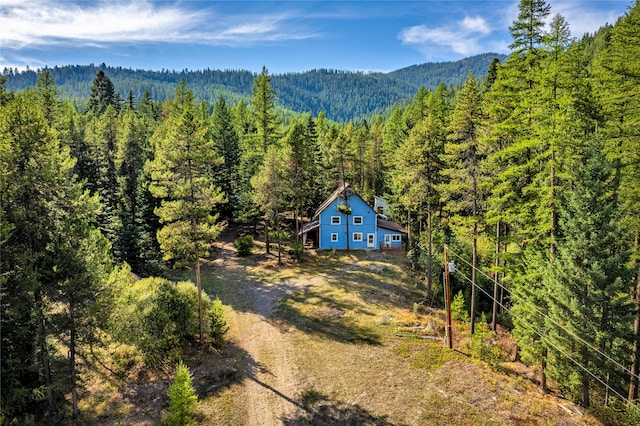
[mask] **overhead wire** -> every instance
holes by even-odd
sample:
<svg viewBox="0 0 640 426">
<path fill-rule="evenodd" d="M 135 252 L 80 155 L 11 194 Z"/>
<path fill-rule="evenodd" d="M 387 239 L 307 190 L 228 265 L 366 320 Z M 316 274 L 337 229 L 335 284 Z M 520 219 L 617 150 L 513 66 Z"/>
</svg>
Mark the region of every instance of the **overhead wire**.
<svg viewBox="0 0 640 426">
<path fill-rule="evenodd" d="M 635 378 L 640 379 L 640 374 L 635 374 L 629 369 L 606 353 L 599 349 L 559 323 L 542 311 L 535 305 L 527 301 L 523 298 L 514 293 L 499 282 L 496 281 L 483 271 L 474 266 L 461 256 L 453 252 L 449 248 L 448 252 L 460 259 L 466 264 L 484 276 L 491 281 L 497 283 L 500 288 L 510 293 L 513 298 L 518 300 L 522 303 L 533 309 L 545 319 L 549 321 L 564 331 L 569 335 L 585 345 L 605 358 L 626 373 Z M 493 300 L 492 296 L 489 297 Z"/>
<path fill-rule="evenodd" d="M 622 400 L 626 400 L 626 398 L 605 382 L 594 373 L 574 359 L 568 354 L 549 340 L 549 338 L 531 326 L 515 314 L 503 304 L 497 301 L 497 303 L 514 317 L 520 321 L 536 334 L 544 341 L 579 367 L 601 384 L 607 389 L 612 392 Z M 465 275 L 456 269 L 455 273 L 458 273 L 468 281 L 473 284 L 473 282 Z M 477 286 L 480 291 L 481 291 L 492 299 L 494 298 L 485 290 L 481 287 Z"/>
</svg>

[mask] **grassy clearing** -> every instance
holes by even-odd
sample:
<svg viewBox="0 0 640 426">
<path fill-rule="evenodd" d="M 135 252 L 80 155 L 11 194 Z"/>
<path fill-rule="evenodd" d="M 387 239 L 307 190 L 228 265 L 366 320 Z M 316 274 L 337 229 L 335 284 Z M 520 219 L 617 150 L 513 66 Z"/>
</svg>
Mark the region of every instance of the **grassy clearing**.
<svg viewBox="0 0 640 426">
<path fill-rule="evenodd" d="M 285 425 L 332 424 L 411 425 L 529 425 L 594 425 L 599 423 L 588 416 L 567 413 L 558 403 L 571 408 L 571 403 L 538 392 L 534 384 L 523 376 L 521 369 L 504 362 L 496 372 L 471 356 L 468 328 L 465 324 L 454 324 L 454 352 L 444 347 L 444 312 L 419 304 L 425 296 L 404 269 L 404 258 L 363 252 L 341 253 L 325 252 L 299 263 L 279 265 L 259 248 L 255 255 L 245 258 L 221 258 L 203 268 L 203 288 L 212 297 L 220 296 L 229 319 L 256 317 L 255 321 L 267 321 L 275 326 L 289 356 L 288 363 L 296 390 L 290 393 L 274 388 L 298 407 L 278 420 Z M 247 384 L 259 377 L 259 369 L 278 362 L 272 348 L 262 348 L 256 360 L 234 343 L 239 332 L 250 334 L 251 330 L 238 330 L 231 327 L 228 346 L 217 352 L 196 354 L 189 360 L 199 398 L 201 424 L 240 425 L 249 423 Z M 97 397 L 87 400 L 87 411 L 106 420 L 102 424 L 142 424 L 152 420 L 135 401 Z M 275 297 L 277 301 L 268 317 L 258 316 L 256 297 Z M 191 271 L 172 271 L 171 278 L 176 280 L 193 279 Z M 154 397 L 163 400 L 166 389 L 158 388 Z M 274 384 L 267 376 L 266 385 Z"/>
</svg>

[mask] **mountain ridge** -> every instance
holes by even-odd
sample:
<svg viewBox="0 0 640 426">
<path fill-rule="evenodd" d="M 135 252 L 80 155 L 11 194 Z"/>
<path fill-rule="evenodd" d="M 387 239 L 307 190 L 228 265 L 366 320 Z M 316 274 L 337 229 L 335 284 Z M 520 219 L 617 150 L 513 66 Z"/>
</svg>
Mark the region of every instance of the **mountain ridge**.
<svg viewBox="0 0 640 426">
<path fill-rule="evenodd" d="M 441 82 L 452 88 L 462 84 L 471 70 L 477 78 L 483 78 L 494 58 L 504 61 L 506 55 L 486 53 L 451 62 L 429 62 L 413 65 L 386 73 L 321 69 L 270 75 L 277 102 L 281 107 L 301 113 L 310 113 L 315 116 L 322 110 L 330 120 L 345 121 L 369 116 L 387 109 L 414 96 L 421 85 L 431 91 Z M 241 99 L 250 99 L 253 81 L 258 74 L 247 70 L 206 70 L 156 71 L 109 66 L 103 63 L 99 66 L 91 65 L 71 65 L 48 68 L 55 80 L 61 96 L 72 99 L 78 108 L 82 108 L 91 91 L 91 86 L 97 72 L 103 70 L 109 77 L 124 100 L 130 91 L 137 100 L 147 90 L 154 100 L 163 100 L 173 96 L 175 86 L 183 77 L 196 98 L 212 103 L 220 96 L 224 96 L 228 103 L 236 103 Z M 7 76 L 7 90 L 21 90 L 35 86 L 39 70 L 26 70 L 18 72 L 5 68 L 2 74 Z"/>
</svg>

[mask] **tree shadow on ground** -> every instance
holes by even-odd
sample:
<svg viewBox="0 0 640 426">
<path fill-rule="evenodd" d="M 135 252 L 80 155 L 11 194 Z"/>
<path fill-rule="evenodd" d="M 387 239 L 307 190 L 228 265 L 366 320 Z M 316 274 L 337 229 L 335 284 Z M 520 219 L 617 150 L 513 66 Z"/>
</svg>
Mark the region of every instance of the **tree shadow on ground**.
<svg viewBox="0 0 640 426">
<path fill-rule="evenodd" d="M 290 303 L 284 303 L 278 306 L 275 311 L 275 323 L 284 328 L 292 326 L 303 332 L 320 336 L 344 343 L 362 343 L 372 345 L 381 345 L 382 337 L 374 327 L 359 324 L 353 317 L 345 316 L 345 311 L 358 309 L 357 305 L 343 301 L 337 303 L 333 299 L 321 295 L 313 290 L 306 289 L 289 297 Z M 296 307 L 296 303 L 303 304 L 312 297 L 316 300 L 317 308 L 305 313 Z"/>
<path fill-rule="evenodd" d="M 292 426 L 315 425 L 320 426 L 328 425 L 350 426 L 363 425 L 392 426 L 393 424 L 388 420 L 388 416 L 376 416 L 366 410 L 359 405 L 346 404 L 339 401 L 334 401 L 324 395 L 312 389 L 310 390 L 305 390 L 300 396 L 299 406 L 301 408 L 294 413 L 281 419 L 284 426 Z"/>
<path fill-rule="evenodd" d="M 217 354 L 204 357 L 202 362 L 190 369 L 193 375 L 193 384 L 199 399 L 203 399 L 209 397 L 219 395 L 221 392 L 235 384 L 241 383 L 245 377 L 245 363 L 254 363 L 250 356 L 242 349 L 229 341 Z"/>
</svg>

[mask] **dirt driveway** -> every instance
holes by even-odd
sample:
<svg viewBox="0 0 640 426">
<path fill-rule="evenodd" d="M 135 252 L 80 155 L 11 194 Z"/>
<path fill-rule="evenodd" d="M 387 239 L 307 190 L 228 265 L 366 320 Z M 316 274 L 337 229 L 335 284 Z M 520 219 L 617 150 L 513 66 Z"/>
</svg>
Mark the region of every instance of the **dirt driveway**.
<svg viewBox="0 0 640 426">
<path fill-rule="evenodd" d="M 243 407 L 246 411 L 247 425 L 280 425 L 284 419 L 303 406 L 295 399 L 303 381 L 295 360 L 296 343 L 289 333 L 272 320 L 273 309 L 282 298 L 312 286 L 322 281 L 324 277 L 304 278 L 289 278 L 275 283 L 255 280 L 248 274 L 246 265 L 240 265 L 231 244 L 225 244 L 220 251 L 220 258 L 214 263 L 216 268 L 224 268 L 226 276 L 235 277 L 234 290 L 236 294 L 229 296 L 238 304 L 242 305 L 242 309 L 233 309 L 227 319 L 230 343 L 239 349 L 243 357 L 244 393 Z M 274 260 L 264 261 L 273 265 Z"/>
<path fill-rule="evenodd" d="M 330 259 L 324 255 L 300 267 L 294 264 L 278 267 L 273 257 L 259 254 L 247 259 L 238 258 L 229 242 L 220 250 L 208 272 L 222 292 L 221 299 L 226 306 L 229 344 L 222 357 L 239 373 L 233 382 L 202 401 L 209 424 L 238 425 L 280 425 L 289 426 L 312 425 L 507 425 L 516 424 L 565 425 L 588 425 L 599 424 L 576 410 L 566 410 L 569 403 L 548 395 L 541 395 L 534 384 L 518 376 L 498 374 L 471 359 L 460 343 L 461 351 L 445 350 L 441 340 L 397 338 L 399 330 L 413 329 L 417 321 L 424 333 L 439 335 L 443 328 L 439 314 L 433 310 L 416 315 L 416 291 L 411 288 L 401 259 L 391 260 L 374 253 Z"/>
</svg>

